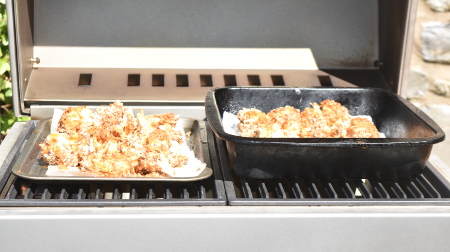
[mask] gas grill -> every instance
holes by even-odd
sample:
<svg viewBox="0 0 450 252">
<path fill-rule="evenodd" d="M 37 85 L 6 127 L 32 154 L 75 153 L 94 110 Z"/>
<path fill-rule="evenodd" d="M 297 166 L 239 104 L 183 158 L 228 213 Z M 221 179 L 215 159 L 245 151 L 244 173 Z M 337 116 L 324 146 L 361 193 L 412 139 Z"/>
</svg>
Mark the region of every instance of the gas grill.
<svg viewBox="0 0 450 252">
<path fill-rule="evenodd" d="M 0 234 L 2 251 L 30 250 L 49 251 L 95 250 L 131 251 L 144 250 L 273 250 L 277 251 L 320 250 L 442 250 L 450 245 L 446 234 L 450 232 L 450 183 L 444 170 L 434 163 L 428 162 L 423 173 L 411 179 L 252 179 L 237 176 L 231 165 L 225 142 L 214 134 L 205 118 L 204 101 L 206 92 L 213 87 L 248 86 L 276 86 L 375 87 L 405 95 L 417 0 L 389 1 L 385 0 L 363 1 L 354 0 L 282 1 L 263 3 L 256 1 L 104 1 L 8 0 L 11 67 L 16 115 L 30 115 L 32 120 L 25 123 L 16 123 L 0 147 Z M 213 171 L 213 175 L 205 180 L 187 182 L 142 182 L 34 180 L 18 177 L 11 171 L 39 121 L 51 117 L 54 109 L 77 105 L 85 105 L 92 108 L 108 104 L 118 99 L 135 111 L 143 109 L 146 114 L 172 112 L 198 120 L 202 126 L 201 145 L 204 160 Z"/>
<path fill-rule="evenodd" d="M 162 205 L 175 206 L 179 205 L 188 206 L 232 205 L 239 206 L 270 205 L 279 206 L 302 205 L 306 206 L 317 205 L 408 205 L 450 205 L 450 186 L 446 179 L 429 163 L 424 173 L 414 179 L 380 180 L 374 179 L 368 180 L 362 179 L 336 180 L 268 179 L 264 180 L 246 179 L 237 176 L 228 161 L 228 154 L 222 140 L 214 136 L 212 132 L 208 127 L 207 133 L 209 154 L 206 160 L 208 167 L 212 167 L 214 171 L 214 176 L 210 178 L 196 182 L 173 183 L 135 182 L 130 183 L 66 181 L 34 181 L 21 178 L 7 172 L 2 179 L 1 206 L 116 206 L 153 206 Z M 33 129 L 36 121 L 32 121 L 25 125 L 28 130 L 28 135 Z M 3 166 L 4 171 L 10 170 L 15 158 Z M 21 142 L 17 141 L 13 150 L 16 154 Z M 10 158 L 15 156 L 11 153 Z"/>
</svg>

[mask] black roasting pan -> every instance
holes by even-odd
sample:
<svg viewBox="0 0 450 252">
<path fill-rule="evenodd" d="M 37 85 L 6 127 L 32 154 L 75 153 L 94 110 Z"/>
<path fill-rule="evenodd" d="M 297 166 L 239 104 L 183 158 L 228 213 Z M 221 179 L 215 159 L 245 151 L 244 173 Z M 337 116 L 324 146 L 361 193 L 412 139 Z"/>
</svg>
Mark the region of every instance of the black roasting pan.
<svg viewBox="0 0 450 252">
<path fill-rule="evenodd" d="M 441 128 L 428 116 L 408 101 L 389 91 L 371 88 L 324 88 L 250 87 L 211 88 L 206 97 L 206 116 L 211 127 L 218 137 L 225 140 L 231 164 L 237 175 L 245 178 L 264 179 L 298 178 L 307 179 L 362 179 L 367 178 L 392 179 L 413 178 L 422 172 L 429 157 L 433 145 L 444 140 L 445 135 Z M 225 111 L 235 114 L 243 108 L 257 108 L 266 112 L 278 107 L 289 105 L 302 110 L 313 102 L 320 102 L 326 99 L 332 99 L 347 107 L 351 115 L 370 115 L 379 131 L 386 134 L 386 138 L 275 138 L 248 138 L 225 133 L 222 123 L 222 116 Z"/>
</svg>

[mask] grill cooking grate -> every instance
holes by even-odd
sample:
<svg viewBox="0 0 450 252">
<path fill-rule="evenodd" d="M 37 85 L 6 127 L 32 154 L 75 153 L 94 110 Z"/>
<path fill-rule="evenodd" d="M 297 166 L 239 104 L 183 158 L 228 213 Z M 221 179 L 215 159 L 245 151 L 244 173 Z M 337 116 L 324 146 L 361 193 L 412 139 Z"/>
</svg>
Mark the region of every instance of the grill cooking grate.
<svg viewBox="0 0 450 252">
<path fill-rule="evenodd" d="M 271 179 L 263 180 L 247 179 L 239 177 L 235 174 L 227 157 L 227 152 L 225 142 L 217 137 L 209 137 L 214 139 L 223 173 L 228 202 L 231 205 L 380 205 L 443 204 L 450 205 L 450 185 L 434 167 L 428 164 L 423 174 L 413 179 L 391 180 L 362 179 L 340 180 Z"/>
<path fill-rule="evenodd" d="M 152 183 L 138 184 L 93 183 L 75 183 L 73 182 L 61 184 L 49 183 L 34 183 L 24 179 L 14 177 L 14 181 L 0 201 L 0 205 L 41 206 L 116 206 L 173 205 L 225 205 L 225 201 L 223 197 L 217 195 L 217 187 L 214 180 L 212 179 L 190 183 L 164 183 L 156 184 Z"/>
<path fill-rule="evenodd" d="M 391 198 L 403 199 L 412 198 L 441 198 L 440 194 L 422 174 L 421 176 L 412 180 L 404 181 L 385 181 L 381 182 L 376 180 L 338 180 L 340 181 L 329 180 L 248 180 L 240 178 L 236 183 L 239 188 L 238 192 L 240 197 L 249 198 L 281 198 L 285 199 L 290 198 L 301 199 L 312 198 L 316 199 L 327 198 L 333 199 L 344 198 L 352 199 L 361 198 L 369 199 L 380 198 L 390 199 Z"/>
<path fill-rule="evenodd" d="M 208 149 L 215 150 L 208 147 L 208 143 L 202 143 L 205 163 L 213 169 L 213 175 L 208 179 L 190 182 L 147 182 L 137 181 L 126 183 L 111 182 L 49 181 L 35 181 L 17 177 L 11 173 L 11 169 L 19 154 L 21 147 L 35 127 L 35 122 L 29 121 L 25 128 L 27 132 L 22 132 L 8 157 L 9 163 L 3 165 L 0 170 L 6 170 L 5 176 L 0 178 L 0 206 L 159 206 L 192 205 L 196 206 L 209 205 L 226 205 L 226 197 L 220 170 L 215 152 L 208 153 Z"/>
<path fill-rule="evenodd" d="M 214 172 L 213 176 L 202 181 L 177 183 L 158 182 L 150 183 L 134 182 L 130 183 L 98 182 L 53 182 L 33 181 L 17 177 L 11 173 L 11 169 L 18 155 L 20 147 L 33 129 L 32 121 L 27 124 L 28 133 L 23 132 L 8 157 L 9 163 L 2 166 L 2 170 L 6 170 L 5 176 L 0 178 L 0 206 L 72 206 L 83 207 L 132 206 L 223 205 L 275 205 L 335 205 L 346 206 L 369 205 L 450 205 L 450 183 L 432 166 L 428 164 L 423 174 L 416 178 L 409 180 L 306 180 L 299 179 L 257 180 L 240 178 L 235 174 L 230 166 L 224 141 L 216 137 L 208 126 L 206 128 L 209 152 L 209 156 L 206 161 L 208 165 Z"/>
<path fill-rule="evenodd" d="M 268 199 L 272 198 L 283 199 L 357 199 L 361 198 L 368 199 L 404 199 L 415 198 L 420 199 L 429 198 L 433 198 L 437 199 L 442 198 L 440 194 L 422 174 L 421 176 L 412 180 L 400 181 L 356 180 L 256 180 L 239 178 L 235 183 L 235 191 L 237 198 L 244 198 L 253 199 L 257 198 L 264 199 Z"/>
</svg>

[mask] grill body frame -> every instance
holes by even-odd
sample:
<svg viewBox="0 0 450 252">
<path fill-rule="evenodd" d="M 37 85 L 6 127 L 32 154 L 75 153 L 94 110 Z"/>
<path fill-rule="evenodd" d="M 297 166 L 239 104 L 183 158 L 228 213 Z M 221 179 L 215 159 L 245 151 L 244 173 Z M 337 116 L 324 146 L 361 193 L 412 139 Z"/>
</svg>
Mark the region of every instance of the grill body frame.
<svg viewBox="0 0 450 252">
<path fill-rule="evenodd" d="M 265 250 L 362 250 L 369 251 L 392 250 L 436 250 L 450 247 L 450 241 L 447 237 L 450 230 L 450 209 L 447 198 L 448 182 L 439 171 L 431 166 L 427 179 L 434 176 L 442 181 L 443 188 L 434 188 L 442 195 L 440 199 L 421 200 L 411 199 L 390 200 L 340 199 L 305 199 L 282 203 L 276 199 L 244 199 L 233 194 L 234 185 L 220 152 L 216 152 L 216 147 L 212 147 L 210 152 L 212 165 L 219 168 L 215 172 L 217 189 L 222 186 L 220 197 L 200 206 L 192 200 L 191 204 L 181 205 L 184 200 L 171 200 L 167 203 L 151 203 L 164 201 L 153 200 L 149 203 L 122 199 L 96 199 L 92 201 L 71 199 L 3 199 L 9 190 L 2 189 L 0 205 L 0 237 L 2 250 L 8 251 L 32 250 L 36 251 L 99 250 L 121 251 L 128 250 L 213 250 L 217 251 L 236 250 L 260 251 Z M 405 95 L 417 0 L 390 1 L 380 0 L 366 3 L 377 8 L 374 22 L 355 22 L 355 24 L 369 24 L 378 36 L 371 37 L 374 53 L 363 55 L 364 65 L 349 65 L 353 59 L 341 61 L 342 67 L 337 67 L 319 58 L 318 70 L 314 70 L 312 85 L 378 87 Z M 45 118 L 53 107 L 62 107 L 73 104 L 58 102 L 24 100 L 29 86 L 49 61 L 46 57 L 40 58 L 41 63 L 37 64 L 37 52 L 44 52 L 46 48 L 36 48 L 34 42 L 35 8 L 43 7 L 46 1 L 24 0 L 7 0 L 8 23 L 15 112 L 17 116 L 32 115 L 34 120 Z M 17 123 L 0 148 L 5 157 L 0 163 L 0 186 L 15 184 L 8 172 L 33 128 L 33 124 Z M 303 9 L 311 15 L 320 17 L 325 13 L 329 14 L 326 20 L 342 19 L 339 10 L 359 1 L 347 0 L 339 1 L 323 0 L 308 2 L 329 4 L 331 11 L 324 12 L 319 8 L 313 10 Z M 209 75 L 205 90 L 219 83 L 225 83 L 224 75 L 229 75 L 238 70 L 230 68 L 207 72 L 198 69 L 195 76 Z M 289 85 L 289 77 L 299 74 L 281 74 L 277 71 L 267 70 L 273 73 L 260 76 L 260 83 L 251 77 L 250 82 L 263 86 L 276 80 L 278 86 L 281 80 Z M 173 69 L 164 65 L 151 70 L 156 76 L 155 86 L 169 83 L 167 79 L 161 79 L 161 69 L 175 78 L 176 74 L 187 75 L 182 68 Z M 202 100 L 191 103 L 174 104 L 160 101 L 153 104 L 164 110 L 180 104 L 188 114 L 202 106 Z M 236 75 L 236 85 L 248 85 L 247 75 L 254 76 L 258 69 L 243 69 L 243 79 Z M 139 88 L 152 78 L 151 74 L 141 75 L 139 85 L 128 88 Z M 84 70 L 64 80 L 80 81 L 80 74 L 91 74 Z M 313 26 L 304 29 L 310 34 L 326 32 Z M 139 74 L 136 68 L 130 68 L 123 75 L 126 84 L 128 74 Z M 94 73 L 89 85 L 82 85 L 87 89 L 94 87 L 98 76 Z M 321 40 L 337 44 L 346 41 L 333 38 Z M 82 101 L 91 105 L 99 105 L 99 101 Z M 61 59 L 68 64 L 74 59 L 68 57 Z M 342 31 L 351 32 L 346 25 L 342 25 Z M 210 130 L 209 141 L 216 141 Z M 99 67 L 98 73 L 108 71 Z M 321 22 L 302 22 L 307 25 Z M 211 72 L 219 72 L 218 78 Z M 338 26 L 342 22 L 332 22 Z"/>
</svg>

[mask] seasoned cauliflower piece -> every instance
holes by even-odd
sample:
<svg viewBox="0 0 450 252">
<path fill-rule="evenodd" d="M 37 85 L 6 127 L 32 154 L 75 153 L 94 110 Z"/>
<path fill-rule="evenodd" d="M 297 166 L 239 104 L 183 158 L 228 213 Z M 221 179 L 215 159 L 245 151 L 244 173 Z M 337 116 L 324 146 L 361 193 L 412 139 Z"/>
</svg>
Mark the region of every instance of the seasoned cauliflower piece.
<svg viewBox="0 0 450 252">
<path fill-rule="evenodd" d="M 185 144 L 183 130 L 177 127 L 178 116 L 171 113 L 156 115 L 145 115 L 141 112 L 135 117 L 130 109 L 124 107 L 122 103 L 116 102 L 108 106 L 100 107 L 94 113 L 84 106 L 68 108 L 63 114 L 58 124 L 58 134 L 49 135 L 44 142 L 40 144 L 43 159 L 50 165 L 56 165 L 61 168 L 68 167 L 79 167 L 81 171 L 85 171 L 96 175 L 110 177 L 162 177 L 167 176 L 164 169 L 183 169 L 189 163 L 195 164 L 198 169 L 203 169 L 206 165 L 201 162 L 187 162 L 193 159 L 197 160 L 188 148 L 179 148 Z"/>
<path fill-rule="evenodd" d="M 312 106 L 306 108 L 302 111 L 290 106 L 280 107 L 268 112 L 267 114 L 255 108 L 244 108 L 238 112 L 237 117 L 240 121 L 238 127 L 240 135 L 246 137 L 283 138 L 281 137 L 296 138 L 380 138 L 380 136 L 376 127 L 372 122 L 365 118 L 352 117 L 349 113 L 347 108 L 336 101 L 327 99 L 323 101 L 319 104 L 314 102 L 310 104 Z"/>
</svg>

